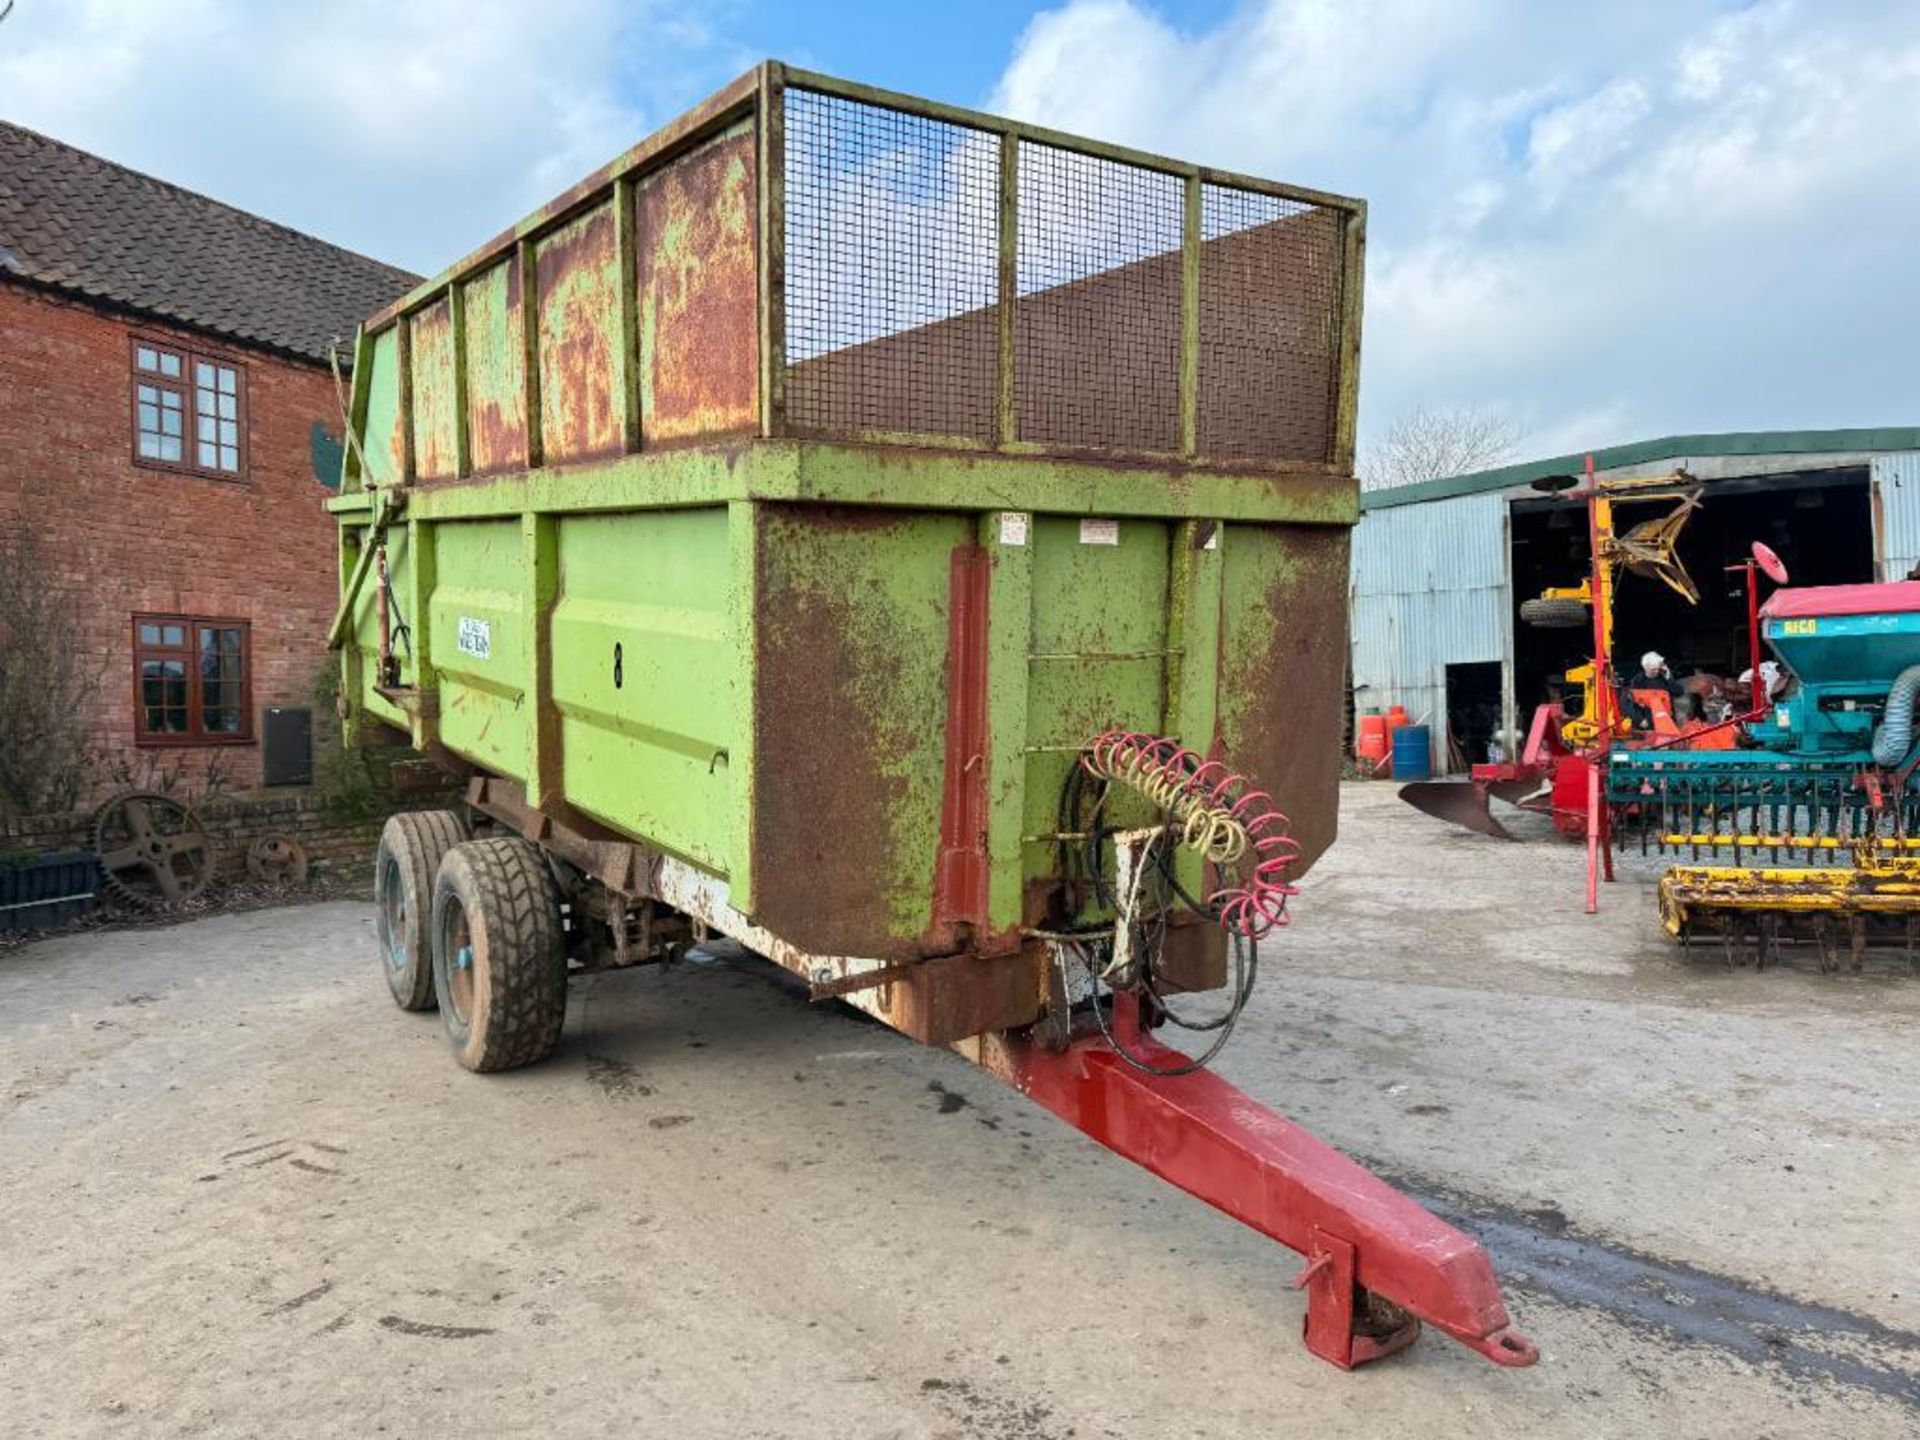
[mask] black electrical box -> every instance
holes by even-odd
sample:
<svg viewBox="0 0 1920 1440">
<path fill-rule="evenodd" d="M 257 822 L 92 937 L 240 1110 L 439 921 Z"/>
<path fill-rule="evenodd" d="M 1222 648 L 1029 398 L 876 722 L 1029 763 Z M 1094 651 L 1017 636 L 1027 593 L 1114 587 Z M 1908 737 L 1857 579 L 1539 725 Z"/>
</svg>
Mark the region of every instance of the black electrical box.
<svg viewBox="0 0 1920 1440">
<path fill-rule="evenodd" d="M 312 714 L 308 708 L 268 707 L 263 713 L 263 783 L 267 786 L 307 785 L 312 782 Z"/>
</svg>

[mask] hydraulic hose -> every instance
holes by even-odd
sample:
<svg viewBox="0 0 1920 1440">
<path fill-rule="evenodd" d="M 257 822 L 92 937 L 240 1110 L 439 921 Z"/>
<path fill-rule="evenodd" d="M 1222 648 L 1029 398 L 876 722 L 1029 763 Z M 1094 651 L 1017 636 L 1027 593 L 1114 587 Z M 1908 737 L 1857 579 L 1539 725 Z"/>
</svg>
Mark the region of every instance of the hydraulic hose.
<svg viewBox="0 0 1920 1440">
<path fill-rule="evenodd" d="M 1092 778 L 1123 783 L 1170 814 L 1182 842 L 1222 868 L 1250 860 L 1244 883 L 1221 888 L 1208 898 L 1219 922 L 1231 932 L 1255 942 L 1287 921 L 1287 900 L 1298 892 L 1283 878 L 1298 860 L 1302 849 L 1290 832 L 1290 823 L 1265 791 L 1255 789 L 1249 778 L 1182 746 L 1178 740 L 1114 729 L 1097 736 L 1081 758 L 1081 769 Z"/>
<path fill-rule="evenodd" d="M 1915 694 L 1920 694 L 1920 665 L 1912 665 L 1899 672 L 1888 693 L 1882 723 L 1875 731 L 1872 743 L 1872 756 L 1875 763 L 1883 768 L 1899 765 L 1913 744 Z"/>
</svg>

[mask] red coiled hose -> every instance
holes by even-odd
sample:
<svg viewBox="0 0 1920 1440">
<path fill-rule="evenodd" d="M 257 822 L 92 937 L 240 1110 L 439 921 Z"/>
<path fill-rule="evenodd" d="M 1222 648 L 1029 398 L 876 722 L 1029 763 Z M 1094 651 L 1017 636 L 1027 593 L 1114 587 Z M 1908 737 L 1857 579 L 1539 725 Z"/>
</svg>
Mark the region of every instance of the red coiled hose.
<svg viewBox="0 0 1920 1440">
<path fill-rule="evenodd" d="M 1168 812 L 1181 829 L 1181 839 L 1226 872 L 1225 868 L 1250 857 L 1250 867 L 1243 884 L 1223 886 L 1208 898 L 1221 925 L 1254 941 L 1288 922 L 1287 901 L 1299 891 L 1284 879 L 1300 857 L 1300 846 L 1290 833 L 1290 823 L 1265 791 L 1254 788 L 1248 777 L 1181 745 L 1177 740 L 1115 729 L 1098 735 L 1080 761 L 1087 775 L 1128 785 Z"/>
</svg>

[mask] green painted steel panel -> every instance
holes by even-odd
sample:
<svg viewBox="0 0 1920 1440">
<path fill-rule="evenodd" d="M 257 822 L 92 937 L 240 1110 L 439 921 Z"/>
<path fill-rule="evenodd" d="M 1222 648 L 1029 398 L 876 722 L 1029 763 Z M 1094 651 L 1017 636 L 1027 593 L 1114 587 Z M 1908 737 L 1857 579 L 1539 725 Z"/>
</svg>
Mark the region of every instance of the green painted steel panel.
<svg viewBox="0 0 1920 1440">
<path fill-rule="evenodd" d="M 724 875 L 730 870 L 731 816 L 740 798 L 728 757 L 738 744 L 729 699 L 739 679 L 729 632 L 726 508 L 702 509 L 563 518 L 559 525 L 560 598 L 552 616 L 552 695 L 561 717 L 564 786 L 569 803 L 626 833 L 644 834 L 661 846 Z"/>
<path fill-rule="evenodd" d="M 531 675 L 523 633 L 525 568 L 520 524 L 504 522 L 470 522 L 438 526 L 435 537 L 439 581 L 429 606 L 432 653 L 439 678 L 439 725 L 442 742 L 451 750 L 497 774 L 524 780 L 528 774 L 525 699 Z"/>
<path fill-rule="evenodd" d="M 1095 735 L 1112 726 L 1160 734 L 1164 723 L 1168 612 L 1169 526 L 1153 521 L 1072 518 L 1041 515 L 1033 523 L 1032 614 L 1027 679 L 1025 833 L 1030 837 L 1055 834 L 1063 782 L 1080 749 Z M 1025 864 L 1029 875 L 1054 873 L 1052 843 L 1029 840 Z M 1119 823 L 1145 823 L 1149 813 L 1129 798 L 1116 796 L 1113 813 Z"/>
<path fill-rule="evenodd" d="M 402 479 L 404 461 L 399 384 L 398 330 L 390 329 L 373 336 L 369 373 L 363 382 L 357 375 L 355 383 L 365 385 L 365 420 L 363 452 L 370 473 L 362 477 L 363 485 L 390 485 Z"/>
</svg>

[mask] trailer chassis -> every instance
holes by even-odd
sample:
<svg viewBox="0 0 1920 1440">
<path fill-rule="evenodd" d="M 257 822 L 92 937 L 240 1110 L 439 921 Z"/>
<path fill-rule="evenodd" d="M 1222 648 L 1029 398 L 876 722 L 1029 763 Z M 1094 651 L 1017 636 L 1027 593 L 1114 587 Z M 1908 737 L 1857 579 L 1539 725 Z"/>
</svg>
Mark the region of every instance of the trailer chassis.
<svg viewBox="0 0 1920 1440">
<path fill-rule="evenodd" d="M 1044 953 L 1032 957 L 1039 1003 L 1057 1012 L 1024 1026 L 990 1029 L 940 1042 L 1098 1142 L 1305 1258 L 1292 1284 L 1307 1294 L 1302 1338 L 1311 1354 L 1347 1370 L 1406 1349 L 1427 1322 L 1502 1367 L 1534 1364 L 1538 1348 L 1511 1324 L 1490 1261 L 1479 1244 L 1344 1155 L 1207 1070 L 1172 1077 L 1148 1074 L 1127 1064 L 1102 1033 L 1081 1033 L 1086 1017 L 1063 1016 Z M 634 918 L 582 950 L 587 969 L 615 968 L 670 959 L 679 944 L 719 932 L 806 980 L 814 999 L 840 998 L 911 1034 L 943 1012 L 938 1002 L 912 996 L 919 971 L 945 963 L 976 966 L 989 962 L 971 956 L 911 965 L 807 953 L 764 931 L 728 902 L 726 883 L 681 860 L 620 838 L 574 815 L 561 820 L 526 805 L 522 787 L 497 777 L 475 776 L 466 795 L 472 811 L 540 846 L 567 877 L 577 916 Z M 1135 995 L 1122 993 L 1081 1002 L 1111 1006 L 1105 1027 L 1135 1057 L 1172 1069 L 1187 1058 L 1154 1038 Z"/>
</svg>

